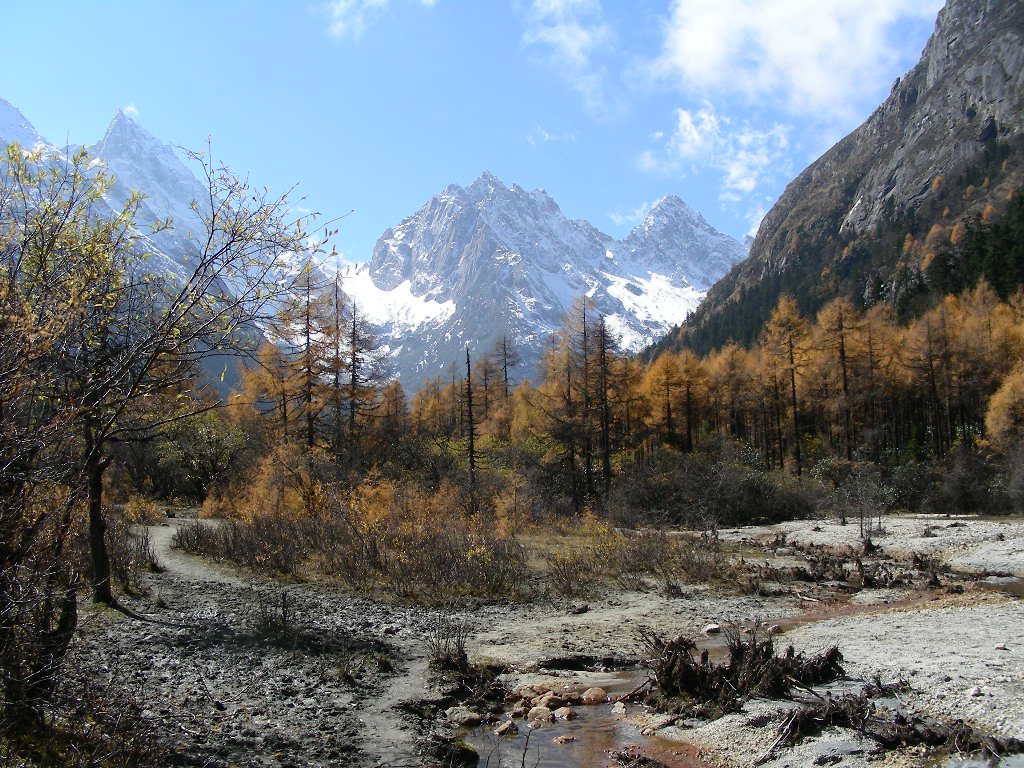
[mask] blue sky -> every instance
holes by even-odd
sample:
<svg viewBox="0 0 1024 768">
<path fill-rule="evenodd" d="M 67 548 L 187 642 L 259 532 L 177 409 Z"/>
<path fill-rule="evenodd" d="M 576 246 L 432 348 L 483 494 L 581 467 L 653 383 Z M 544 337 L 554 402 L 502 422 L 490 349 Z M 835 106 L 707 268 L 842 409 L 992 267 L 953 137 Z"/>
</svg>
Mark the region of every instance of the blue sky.
<svg viewBox="0 0 1024 768">
<path fill-rule="evenodd" d="M 893 81 L 917 61 L 942 0 L 337 0 L 333 2 L 81 0 L 6 1 L 1 37 L 7 63 L 0 71 L 0 96 L 14 104 L 52 142 L 92 143 L 101 137 L 116 108 L 123 108 L 153 134 L 174 144 L 201 149 L 210 135 L 216 153 L 232 167 L 279 192 L 297 182 L 308 207 L 330 218 L 347 212 L 336 246 L 354 262 L 369 258 L 376 238 L 450 183 L 468 184 L 486 168 L 510 184 L 546 189 L 570 217 L 585 218 L 614 237 L 625 234 L 654 200 L 675 192 L 721 230 L 740 238 L 751 229 L 795 174 L 868 115 L 887 94 Z"/>
</svg>

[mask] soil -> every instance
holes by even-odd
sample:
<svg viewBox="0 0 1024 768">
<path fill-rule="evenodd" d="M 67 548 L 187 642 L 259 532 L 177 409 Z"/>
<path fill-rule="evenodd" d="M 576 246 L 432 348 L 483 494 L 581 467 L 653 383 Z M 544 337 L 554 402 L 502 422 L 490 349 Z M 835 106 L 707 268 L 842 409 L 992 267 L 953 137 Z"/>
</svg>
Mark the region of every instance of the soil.
<svg viewBox="0 0 1024 768">
<path fill-rule="evenodd" d="M 153 732 L 164 735 L 181 763 L 212 766 L 410 766 L 432 764 L 423 754 L 428 735 L 447 723 L 443 712 L 402 703 L 443 697 L 428 674 L 426 633 L 436 619 L 436 611 L 365 599 L 323 584 L 289 583 L 242 574 L 169 548 L 177 519 L 148 528 L 164 572 L 146 575 L 148 594 L 125 602 L 134 610 L 176 626 L 140 623 L 105 610 L 85 617 L 70 665 L 74 682 L 97 681 L 129 694 Z M 610 693 L 624 693 L 644 678 L 642 670 L 614 668 L 637 660 L 636 628 L 645 625 L 664 635 L 699 635 L 707 624 L 779 624 L 781 641 L 813 652 L 836 642 L 845 654 L 848 677 L 833 692 L 853 691 L 878 674 L 884 682 L 904 678 L 911 686 L 900 702 L 909 712 L 964 719 L 993 733 L 1024 738 L 1024 649 L 1019 640 L 1024 613 L 1013 578 L 977 579 L 981 574 L 1024 574 L 1024 526 L 1010 523 L 903 518 L 883 520 L 888 535 L 874 537 L 886 557 L 908 558 L 916 552 L 937 556 L 964 575 L 944 574 L 941 589 L 924 590 L 920 584 L 855 592 L 841 584 L 790 584 L 753 596 L 710 586 L 685 586 L 680 594 L 610 591 L 570 602 L 494 603 L 454 612 L 470 626 L 469 658 L 507 665 L 506 684 L 541 683 L 607 687 Z M 915 748 L 882 753 L 852 730 L 830 729 L 795 746 L 770 750 L 789 702 L 750 701 L 742 711 L 710 723 L 672 724 L 637 704 L 614 716 L 629 724 L 601 753 L 642 741 L 661 764 L 748 766 L 765 757 L 764 765 L 921 766 L 932 758 Z M 840 549 L 858 544 L 858 526 L 809 521 L 773 527 L 723 530 L 722 540 L 742 546 L 743 557 L 795 564 L 803 562 L 799 547 L 811 543 Z M 266 631 L 267 616 L 279 615 L 284 594 L 292 628 L 280 638 Z M 547 743 L 565 732 L 556 723 L 535 735 Z M 705 645 L 721 644 L 720 636 L 709 636 Z M 559 765 L 556 751 L 544 763 Z M 596 755 L 577 744 L 576 754 Z"/>
</svg>

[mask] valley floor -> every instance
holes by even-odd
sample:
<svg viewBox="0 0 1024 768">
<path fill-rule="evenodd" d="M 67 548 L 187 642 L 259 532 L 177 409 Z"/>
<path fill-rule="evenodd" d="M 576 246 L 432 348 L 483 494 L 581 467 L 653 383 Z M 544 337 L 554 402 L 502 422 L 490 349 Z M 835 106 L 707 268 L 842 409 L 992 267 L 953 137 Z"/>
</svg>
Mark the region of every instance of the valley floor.
<svg viewBox="0 0 1024 768">
<path fill-rule="evenodd" d="M 678 594 L 610 590 L 576 602 L 559 600 L 462 606 L 447 613 L 468 624 L 470 659 L 508 665 L 505 681 L 511 689 L 526 683 L 579 690 L 600 685 L 614 698 L 645 679 L 642 672 L 618 668 L 638 659 L 636 628 L 649 627 L 666 636 L 700 636 L 707 624 L 750 626 L 756 621 L 779 625 L 779 642 L 812 652 L 838 643 L 849 679 L 831 686 L 832 696 L 856 689 L 877 675 L 884 683 L 904 678 L 910 685 L 894 705 L 906 713 L 964 720 L 992 734 L 1024 740 L 1024 609 L 1016 576 L 1024 575 L 1024 524 L 944 517 L 884 519 L 886 534 L 873 537 L 889 569 L 913 571 L 906 558 L 923 553 L 961 572 L 941 575 L 942 586 L 867 589 L 851 594 L 838 583 L 775 583 L 770 568 L 802 563 L 825 547 L 839 549 L 859 543 L 857 522 L 843 526 L 817 521 L 723 531 L 720 538 L 748 563 L 764 561 L 764 579 L 748 594 L 703 586 L 684 586 Z M 244 575 L 169 548 L 177 519 L 149 529 L 164 572 L 147 576 L 149 594 L 129 602 L 132 608 L 165 623 L 144 624 L 102 611 L 85 618 L 68 667 L 75 678 L 133 698 L 147 727 L 171 741 L 183 764 L 214 766 L 414 766 L 424 764 L 424 746 L 465 732 L 446 721 L 443 702 L 432 709 L 400 704 L 445 697 L 428 675 L 428 637 L 437 623 L 437 611 L 364 599 L 327 585 L 284 582 Z M 673 723 L 638 704 L 579 707 L 580 723 L 555 723 L 529 734 L 540 766 L 593 766 L 609 761 L 605 750 L 634 744 L 664 765 L 799 766 L 816 764 L 918 766 L 931 758 L 914 747 L 884 754 L 852 730 L 830 729 L 793 747 L 772 749 L 779 724 L 794 704 L 753 700 L 739 712 L 711 722 Z M 494 757 L 490 768 L 511 759 L 519 766 L 528 729 L 521 723 L 517 740 L 492 737 L 493 723 L 464 734 Z M 713 653 L 722 643 L 719 634 L 702 642 Z M 559 736 L 576 738 L 563 746 L 549 746 Z"/>
</svg>

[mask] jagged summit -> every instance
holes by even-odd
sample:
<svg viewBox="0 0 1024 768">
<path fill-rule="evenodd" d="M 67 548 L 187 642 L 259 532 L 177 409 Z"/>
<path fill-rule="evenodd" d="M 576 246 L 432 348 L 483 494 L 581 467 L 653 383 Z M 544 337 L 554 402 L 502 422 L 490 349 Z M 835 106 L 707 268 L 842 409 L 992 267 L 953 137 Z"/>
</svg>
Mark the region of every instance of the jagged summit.
<svg viewBox="0 0 1024 768">
<path fill-rule="evenodd" d="M 104 136 L 96 146 L 101 151 L 109 151 L 116 147 L 120 152 L 131 151 L 140 151 L 145 147 L 152 144 L 160 144 L 160 142 L 148 132 L 136 121 L 119 108 L 115 113 Z"/>
<path fill-rule="evenodd" d="M 570 220 L 544 190 L 528 191 L 517 184 L 508 185 L 486 170 L 465 188 L 452 183 L 399 225 L 385 231 L 376 244 L 370 262 L 350 272 L 345 289 L 366 307 L 403 302 L 411 308 L 402 317 L 418 319 L 416 323 L 389 321 L 390 309 L 377 317 L 395 355 L 404 382 L 414 387 L 425 377 L 440 373 L 466 343 L 485 349 L 495 336 L 511 335 L 521 347 L 528 371 L 538 362 L 545 339 L 559 327 L 568 308 L 579 295 L 589 295 L 628 349 L 639 349 L 683 320 L 696 305 L 709 285 L 746 254 L 742 245 L 715 230 L 676 195 L 663 197 L 625 239 L 619 242 L 584 220 Z"/>
<path fill-rule="evenodd" d="M 46 144 L 46 141 L 16 107 L 4 99 L 0 97 L 0 139 L 5 145 L 16 142 L 27 148 L 31 148 L 40 143 Z"/>
<path fill-rule="evenodd" d="M 665 196 L 624 240 L 616 240 L 582 219 L 570 220 L 546 191 L 507 184 L 486 169 L 467 186 L 451 184 L 378 239 L 369 262 L 343 270 L 343 290 L 355 300 L 389 347 L 404 385 L 412 390 L 427 377 L 438 375 L 470 345 L 477 352 L 488 349 L 497 336 L 509 335 L 525 360 L 519 375 L 532 375 L 546 339 L 562 324 L 565 312 L 579 296 L 588 295 L 627 349 L 639 349 L 682 321 L 701 299 L 708 284 L 746 253 L 739 243 L 713 229 L 677 196 Z M 104 200 L 113 211 L 121 207 L 134 189 L 146 196 L 137 214 L 141 228 L 171 216 L 174 229 L 156 233 L 144 243 L 153 258 L 148 264 L 171 273 L 189 273 L 197 242 L 188 235 L 204 228 L 192 204 L 205 200 L 204 188 L 175 148 L 153 136 L 133 117 L 118 109 L 99 143 L 87 148 L 117 179 Z M 10 140 L 36 139 L 37 134 L 14 107 L 0 103 L 0 138 Z"/>
</svg>

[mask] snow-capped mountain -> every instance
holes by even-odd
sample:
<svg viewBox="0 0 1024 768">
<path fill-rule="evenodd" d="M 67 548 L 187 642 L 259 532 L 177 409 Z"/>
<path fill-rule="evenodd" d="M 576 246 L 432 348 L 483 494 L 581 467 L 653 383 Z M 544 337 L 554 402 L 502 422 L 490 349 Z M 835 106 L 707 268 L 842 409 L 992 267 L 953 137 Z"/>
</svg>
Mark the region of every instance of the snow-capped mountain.
<svg viewBox="0 0 1024 768">
<path fill-rule="evenodd" d="M 205 227 L 193 207 L 193 200 L 200 206 L 208 194 L 206 185 L 200 182 L 175 148 L 155 138 L 119 109 L 112 120 L 103 138 L 96 144 L 86 148 L 91 157 L 102 161 L 104 169 L 116 178 L 105 197 L 113 209 L 119 209 L 136 189 L 145 195 L 135 219 L 144 233 L 157 222 L 171 217 L 172 227 L 157 232 L 148 238 L 149 244 L 157 255 L 170 258 L 166 268 L 184 274 L 190 273 L 189 255 L 198 247 L 191 239 L 205 234 Z"/>
<path fill-rule="evenodd" d="M 93 166 L 114 176 L 114 182 L 104 196 L 103 203 L 109 212 L 121 210 L 133 191 L 141 191 L 145 196 L 136 215 L 142 246 L 151 256 L 146 268 L 184 277 L 191 272 L 190 259 L 196 248 L 192 238 L 206 232 L 202 222 L 192 207 L 193 201 L 203 201 L 205 189 L 174 148 L 152 136 L 118 109 L 103 138 L 97 144 L 85 147 Z M 18 142 L 26 149 L 41 148 L 53 162 L 59 162 L 83 147 L 75 145 L 62 149 L 47 141 L 12 104 L 0 98 L 0 146 Z M 170 217 L 172 226 L 152 233 L 153 225 Z"/>
<path fill-rule="evenodd" d="M 589 296 L 628 351 L 641 349 L 684 320 L 713 282 L 746 255 L 742 244 L 716 231 L 676 196 L 662 197 L 626 238 L 618 242 L 584 220 L 569 220 L 543 190 L 528 191 L 516 185 L 508 187 L 487 171 L 467 187 L 450 185 L 397 227 L 383 232 L 368 263 L 345 269 L 343 288 L 379 327 L 404 384 L 414 387 L 456 361 L 467 344 L 478 353 L 488 351 L 502 334 L 511 337 L 522 353 L 525 375 L 533 373 L 546 339 L 559 328 L 570 305 L 582 295 Z"/>
<path fill-rule="evenodd" d="M 640 350 L 685 319 L 715 280 L 747 254 L 742 244 L 718 232 L 677 197 L 669 195 L 657 202 L 638 226 L 619 242 L 585 221 L 568 219 L 546 192 L 506 185 L 486 171 L 467 188 L 452 184 L 399 225 L 382 233 L 369 262 L 343 267 L 343 287 L 391 351 L 393 368 L 410 391 L 460 358 L 467 343 L 476 355 L 489 350 L 501 335 L 509 336 L 524 359 L 519 376 L 533 374 L 546 339 L 561 326 L 567 309 L 582 295 L 589 296 L 628 350 Z M 205 187 L 174 148 L 149 134 L 130 117 L 118 110 L 104 137 L 87 151 L 117 179 L 105 198 L 111 209 L 117 210 L 135 189 L 146 195 L 137 218 L 143 232 L 154 222 L 173 217 L 173 229 L 152 234 L 145 246 L 152 256 L 146 267 L 186 275 L 197 243 L 189 236 L 204 231 L 192 201 L 203 201 Z M 0 99 L 0 143 L 42 144 L 54 151 L 15 107 Z M 281 278 L 298 273 L 305 256 L 284 254 Z"/>
<path fill-rule="evenodd" d="M 5 145 L 16 142 L 20 144 L 26 149 L 30 149 L 39 144 L 47 145 L 45 140 L 28 121 L 17 108 L 2 98 L 0 98 L 0 140 Z"/>
</svg>

